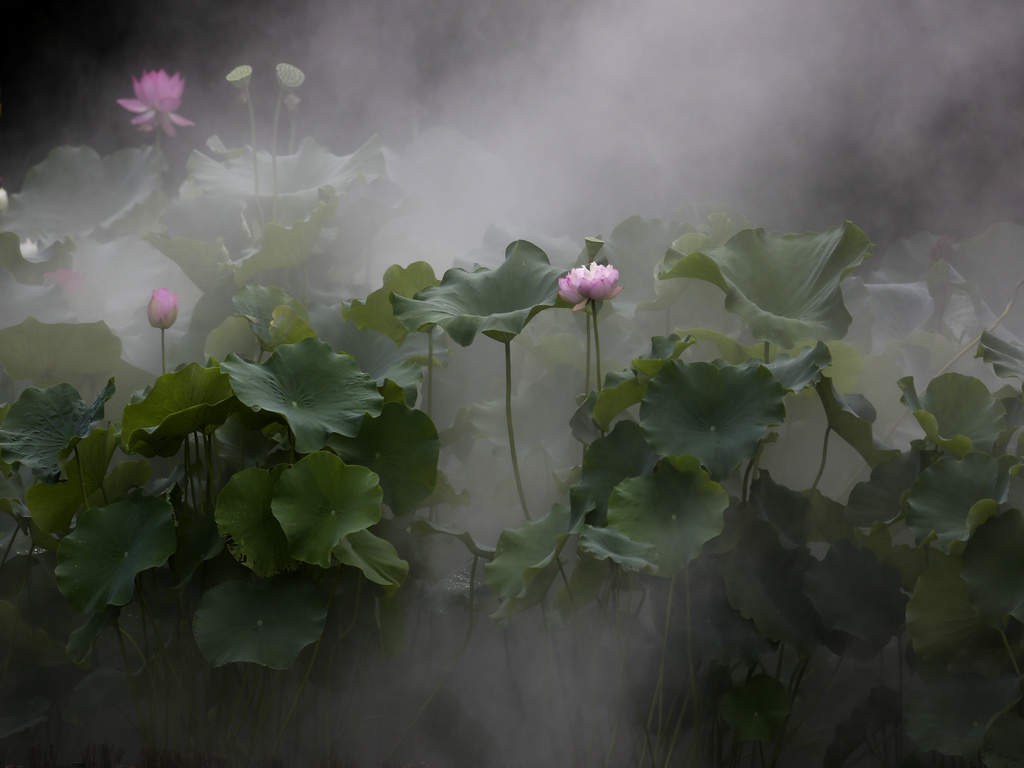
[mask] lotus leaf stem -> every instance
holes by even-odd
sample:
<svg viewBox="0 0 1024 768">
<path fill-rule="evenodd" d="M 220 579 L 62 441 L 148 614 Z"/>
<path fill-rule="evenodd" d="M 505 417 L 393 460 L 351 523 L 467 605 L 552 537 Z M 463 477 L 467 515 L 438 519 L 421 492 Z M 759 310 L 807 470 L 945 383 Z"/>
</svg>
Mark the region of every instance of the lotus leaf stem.
<svg viewBox="0 0 1024 768">
<path fill-rule="evenodd" d="M 504 342 L 505 350 L 506 385 L 506 418 L 512 465 L 518 494 L 523 512 L 526 520 L 531 522 L 531 518 L 526 500 L 521 478 L 516 449 L 512 417 L 511 400 L 512 377 L 511 370 L 511 352 L 510 341 Z"/>
</svg>

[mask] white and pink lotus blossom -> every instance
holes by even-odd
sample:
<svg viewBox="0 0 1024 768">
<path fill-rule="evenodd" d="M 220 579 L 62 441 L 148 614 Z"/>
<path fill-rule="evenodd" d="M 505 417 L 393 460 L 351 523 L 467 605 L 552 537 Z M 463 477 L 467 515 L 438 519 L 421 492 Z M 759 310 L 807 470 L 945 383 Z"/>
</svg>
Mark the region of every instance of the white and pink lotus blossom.
<svg viewBox="0 0 1024 768">
<path fill-rule="evenodd" d="M 564 278 L 559 278 L 559 288 L 558 295 L 573 306 L 574 311 L 584 309 L 589 302 L 611 299 L 624 289 L 617 285 L 619 274 L 616 268 L 591 262 L 589 266 L 572 269 Z"/>
<path fill-rule="evenodd" d="M 178 309 L 177 293 L 172 294 L 167 288 L 161 288 L 153 291 L 147 310 L 149 322 L 154 328 L 166 329 L 171 327 L 177 319 Z"/>
<path fill-rule="evenodd" d="M 174 112 L 180 107 L 185 81 L 179 72 L 170 77 L 163 69 L 158 71 L 144 71 L 141 79 L 133 78 L 135 99 L 118 99 L 117 103 L 124 108 L 138 114 L 131 121 L 139 130 L 149 132 L 159 127 L 169 136 L 176 136 L 175 126 L 191 126 L 195 124 Z"/>
</svg>

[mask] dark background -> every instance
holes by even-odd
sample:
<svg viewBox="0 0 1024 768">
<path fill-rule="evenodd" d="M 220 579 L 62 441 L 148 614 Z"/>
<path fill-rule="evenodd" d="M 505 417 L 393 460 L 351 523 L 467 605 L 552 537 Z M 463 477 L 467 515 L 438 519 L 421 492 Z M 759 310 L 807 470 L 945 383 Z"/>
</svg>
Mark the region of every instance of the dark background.
<svg viewBox="0 0 1024 768">
<path fill-rule="evenodd" d="M 230 144 L 248 142 L 247 112 L 223 76 L 238 64 L 250 64 L 258 74 L 253 86 L 261 126 L 268 125 L 276 96 L 272 67 L 283 60 L 306 72 L 299 135 L 309 134 L 339 154 L 352 151 L 374 132 L 388 145 L 401 146 L 422 126 L 448 119 L 443 101 L 466 82 L 483 91 L 503 86 L 491 65 L 504 59 L 524 67 L 523 50 L 554 30 L 591 6 L 580 0 L 548 2 L 461 0 L 288 1 L 96 0 L 83 2 L 4 0 L 0 28 L 0 173 L 9 192 L 19 191 L 27 171 L 55 146 L 88 144 L 104 154 L 153 140 L 133 129 L 115 99 L 132 96 L 131 77 L 148 68 L 182 73 L 188 83 L 180 114 L 200 124 L 165 143 L 172 174 L 184 175 L 184 159 L 213 133 Z M 973 69 L 974 82 L 950 82 L 948 93 L 897 142 L 877 143 L 873 126 L 884 124 L 892 107 L 914 94 L 900 62 L 942 61 L 944 46 L 962 33 L 955 21 L 944 27 L 930 15 L 935 8 L 964 6 L 963 0 L 865 0 L 843 4 L 849 50 L 864 49 L 866 58 L 891 57 L 893 74 L 851 75 L 851 87 L 822 105 L 811 126 L 800 116 L 776 122 L 739 164 L 741 182 L 730 180 L 713 192 L 756 223 L 778 229 L 820 228 L 850 218 L 880 245 L 921 230 L 967 238 L 999 220 L 1024 224 L 1024 2 L 1003 0 L 970 4 L 1002 26 L 1019 22 L 1021 44 Z M 662 88 L 667 81 L 659 74 L 636 88 Z M 632 158 L 605 171 L 628 174 Z M 638 205 L 620 214 L 659 215 Z M 472 137 L 473 124 L 458 128 Z"/>
</svg>

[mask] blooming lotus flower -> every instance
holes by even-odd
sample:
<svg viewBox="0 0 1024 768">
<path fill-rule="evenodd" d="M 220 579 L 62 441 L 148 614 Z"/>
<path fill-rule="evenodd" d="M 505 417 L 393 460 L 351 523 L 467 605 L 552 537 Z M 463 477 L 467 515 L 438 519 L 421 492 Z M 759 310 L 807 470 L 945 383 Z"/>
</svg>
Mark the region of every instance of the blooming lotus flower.
<svg viewBox="0 0 1024 768">
<path fill-rule="evenodd" d="M 617 286 L 619 274 L 615 268 L 591 262 L 590 267 L 581 267 L 573 269 L 563 278 L 559 278 L 559 288 L 558 295 L 567 302 L 573 304 L 573 311 L 581 310 L 591 301 L 597 301 L 611 299 L 623 290 L 623 286 Z"/>
<path fill-rule="evenodd" d="M 158 71 L 144 71 L 141 80 L 133 79 L 135 99 L 118 99 L 117 103 L 124 108 L 138 114 L 131 121 L 139 130 L 147 132 L 159 127 L 169 136 L 177 135 L 173 125 L 193 127 L 194 123 L 174 113 L 180 106 L 185 82 L 178 72 L 169 77 L 163 69 Z"/>
<path fill-rule="evenodd" d="M 148 316 L 150 324 L 155 328 L 166 329 L 171 327 L 176 320 L 178 311 L 177 294 L 172 294 L 167 288 L 161 288 L 153 291 L 152 297 L 148 305 Z"/>
</svg>

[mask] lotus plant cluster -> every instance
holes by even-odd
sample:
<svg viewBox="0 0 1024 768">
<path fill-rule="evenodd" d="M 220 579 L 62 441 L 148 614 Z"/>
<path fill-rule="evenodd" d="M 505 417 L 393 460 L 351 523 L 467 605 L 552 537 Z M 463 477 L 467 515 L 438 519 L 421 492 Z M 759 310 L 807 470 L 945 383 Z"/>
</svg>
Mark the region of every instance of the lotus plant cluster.
<svg viewBox="0 0 1024 768">
<path fill-rule="evenodd" d="M 909 232 L 878 271 L 870 235 L 850 222 L 803 234 L 770 233 L 726 209 L 707 207 L 691 220 L 628 217 L 600 234 L 520 231 L 485 243 L 440 273 L 405 233 L 403 260 L 374 277 L 407 205 L 379 192 L 388 170 L 379 138 L 339 154 L 306 138 L 278 154 L 277 125 L 261 126 L 251 109 L 243 147 L 215 138 L 189 158 L 181 193 L 167 194 L 159 147 L 147 144 L 103 157 L 85 147 L 57 147 L 8 199 L 0 217 L 0 733 L 6 763 L 51 749 L 58 763 L 75 763 L 111 722 L 143 763 L 221 756 L 233 765 L 388 764 L 586 766 L 890 766 L 1018 764 L 1024 730 L 1024 499 L 1018 479 L 1024 458 L 1024 319 L 1017 301 L 1022 274 L 998 255 L 1024 250 L 1024 227 L 1001 223 L 944 249 L 937 234 Z M 139 130 L 175 136 L 186 80 L 158 69 L 134 80 L 135 98 L 120 100 Z M 306 77 L 284 63 L 269 74 L 241 65 L 226 76 L 248 104 L 276 88 L 278 111 Z M 61 204 L 71 196 L 91 201 L 81 212 Z"/>
</svg>

